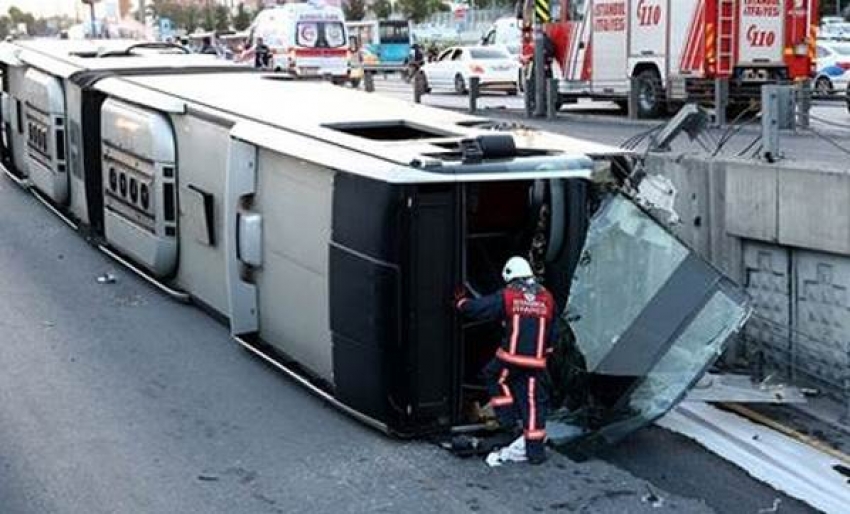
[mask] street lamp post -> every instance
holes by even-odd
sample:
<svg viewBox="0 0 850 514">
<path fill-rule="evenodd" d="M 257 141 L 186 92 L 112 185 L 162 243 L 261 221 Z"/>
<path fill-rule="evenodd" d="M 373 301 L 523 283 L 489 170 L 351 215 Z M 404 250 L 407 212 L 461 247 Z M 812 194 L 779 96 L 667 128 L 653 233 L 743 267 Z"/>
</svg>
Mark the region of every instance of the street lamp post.
<svg viewBox="0 0 850 514">
<path fill-rule="evenodd" d="M 91 39 L 95 39 L 97 35 L 96 30 L 95 3 L 99 2 L 101 0 L 80 0 L 84 4 L 88 4 L 90 8 L 91 37 Z"/>
</svg>

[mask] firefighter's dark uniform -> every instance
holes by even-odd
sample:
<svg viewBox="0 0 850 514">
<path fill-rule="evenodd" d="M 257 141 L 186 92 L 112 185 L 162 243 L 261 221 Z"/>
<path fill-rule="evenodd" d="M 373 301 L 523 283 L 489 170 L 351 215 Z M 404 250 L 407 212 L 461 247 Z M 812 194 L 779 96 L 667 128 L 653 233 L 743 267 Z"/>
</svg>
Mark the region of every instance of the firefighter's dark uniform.
<svg viewBox="0 0 850 514">
<path fill-rule="evenodd" d="M 528 460 L 533 462 L 545 459 L 545 425 L 548 398 L 542 382 L 548 355 L 555 337 L 554 332 L 555 303 L 551 294 L 542 286 L 532 280 L 520 279 L 512 282 L 505 288 L 494 294 L 475 299 L 463 298 L 458 301 L 457 308 L 468 317 L 481 320 L 502 320 L 506 332 L 495 357 L 484 369 L 492 406 L 502 426 L 509 429 L 515 427 L 518 420 L 522 420 Z"/>
</svg>

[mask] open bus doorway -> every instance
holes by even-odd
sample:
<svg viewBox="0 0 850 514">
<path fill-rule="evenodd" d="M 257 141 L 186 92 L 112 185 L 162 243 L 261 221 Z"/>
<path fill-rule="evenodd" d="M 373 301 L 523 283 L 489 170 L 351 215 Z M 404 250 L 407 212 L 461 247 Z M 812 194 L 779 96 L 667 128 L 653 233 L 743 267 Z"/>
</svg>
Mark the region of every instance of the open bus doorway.
<svg viewBox="0 0 850 514">
<path fill-rule="evenodd" d="M 462 274 L 465 286 L 475 296 L 491 294 L 503 288 L 502 269 L 511 256 L 523 256 L 531 263 L 538 279 L 555 297 L 559 314 L 565 309 L 571 277 L 583 244 L 587 216 L 587 186 L 583 181 L 553 179 L 501 182 L 470 183 L 464 186 L 462 195 L 463 229 Z M 462 423 L 481 423 L 481 408 L 489 402 L 482 370 L 495 354 L 505 332 L 501 321 L 479 321 L 460 319 L 461 330 L 460 373 L 461 377 L 458 413 Z"/>
</svg>

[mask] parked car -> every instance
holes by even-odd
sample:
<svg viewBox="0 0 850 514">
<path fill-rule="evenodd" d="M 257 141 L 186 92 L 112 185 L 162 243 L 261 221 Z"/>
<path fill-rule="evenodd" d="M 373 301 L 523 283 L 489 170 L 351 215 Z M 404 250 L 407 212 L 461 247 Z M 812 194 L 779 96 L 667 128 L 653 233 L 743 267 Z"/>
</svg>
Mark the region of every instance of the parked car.
<svg viewBox="0 0 850 514">
<path fill-rule="evenodd" d="M 474 47 L 451 47 L 443 51 L 436 61 L 424 65 L 421 70 L 425 80 L 425 92 L 436 88 L 453 90 L 459 94 L 467 94 L 469 82 L 471 77 L 479 77 L 481 89 L 503 90 L 512 95 L 516 95 L 519 88 L 518 78 L 519 62 L 502 47 L 492 47 L 476 46 Z"/>
<path fill-rule="evenodd" d="M 844 90 L 850 82 L 850 72 L 850 43 L 840 43 L 819 41 L 817 45 L 817 69 L 814 82 L 815 94 L 819 96 L 828 96 Z"/>
<path fill-rule="evenodd" d="M 818 33 L 818 39 L 824 41 L 846 41 L 850 40 L 850 23 L 842 22 L 840 23 L 834 23 L 820 26 Z"/>
<path fill-rule="evenodd" d="M 520 69 L 518 73 L 518 78 L 520 91 L 523 91 L 524 81 L 524 76 L 522 70 L 522 61 L 521 56 L 523 44 L 522 39 L 521 21 L 514 16 L 508 16 L 496 20 L 490 28 L 482 35 L 481 46 L 492 46 L 501 47 L 520 63 Z"/>
</svg>

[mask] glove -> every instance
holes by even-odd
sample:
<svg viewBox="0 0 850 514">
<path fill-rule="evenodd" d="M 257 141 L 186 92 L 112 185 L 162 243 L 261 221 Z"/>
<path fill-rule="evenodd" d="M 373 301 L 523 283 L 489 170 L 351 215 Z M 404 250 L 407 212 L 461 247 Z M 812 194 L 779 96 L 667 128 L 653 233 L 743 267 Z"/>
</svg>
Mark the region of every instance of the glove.
<svg viewBox="0 0 850 514">
<path fill-rule="evenodd" d="M 454 304 L 456 308 L 459 308 L 462 302 L 469 299 L 468 293 L 465 286 L 461 285 L 456 287 L 454 294 Z"/>
</svg>

